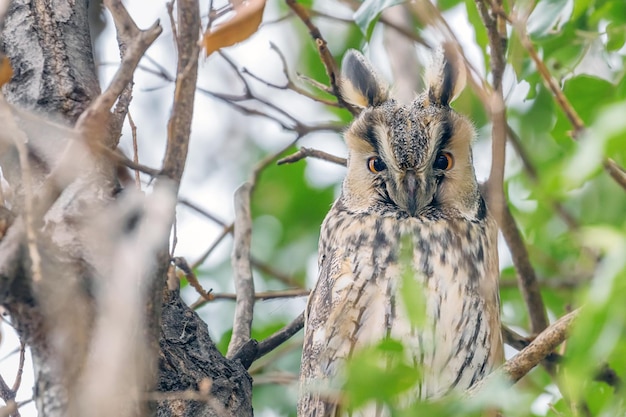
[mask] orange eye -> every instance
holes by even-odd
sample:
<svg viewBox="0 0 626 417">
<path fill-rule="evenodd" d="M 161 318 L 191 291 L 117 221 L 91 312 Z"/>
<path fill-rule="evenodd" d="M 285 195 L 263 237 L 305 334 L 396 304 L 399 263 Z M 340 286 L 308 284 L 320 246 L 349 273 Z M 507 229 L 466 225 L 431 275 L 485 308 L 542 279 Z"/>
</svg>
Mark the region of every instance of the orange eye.
<svg viewBox="0 0 626 417">
<path fill-rule="evenodd" d="M 434 166 L 435 169 L 446 170 L 450 170 L 454 165 L 454 160 L 452 154 L 448 152 L 440 152 L 435 161 Z"/>
<path fill-rule="evenodd" d="M 378 157 L 370 157 L 368 160 L 368 168 L 372 173 L 376 174 L 386 169 L 386 166 L 384 162 Z"/>
</svg>

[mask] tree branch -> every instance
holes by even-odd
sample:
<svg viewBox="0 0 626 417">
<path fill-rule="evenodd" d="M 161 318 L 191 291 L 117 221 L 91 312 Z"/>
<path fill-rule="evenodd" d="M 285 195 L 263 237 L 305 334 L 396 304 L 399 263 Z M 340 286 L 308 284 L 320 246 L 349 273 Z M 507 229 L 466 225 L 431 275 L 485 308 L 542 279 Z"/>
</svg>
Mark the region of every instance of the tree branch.
<svg viewBox="0 0 626 417">
<path fill-rule="evenodd" d="M 162 173 L 179 185 L 183 173 L 187 156 L 193 113 L 197 76 L 199 48 L 198 42 L 199 32 L 201 27 L 199 6 L 197 0 L 179 0 L 177 6 L 177 16 L 178 24 L 176 41 L 178 53 L 178 61 L 172 112 L 168 125 L 168 140 L 162 168 Z"/>
<path fill-rule="evenodd" d="M 267 338 L 258 344 L 257 353 L 255 360 L 267 354 L 285 342 L 304 327 L 305 318 L 303 312 L 293 321 L 282 329 Z"/>
<path fill-rule="evenodd" d="M 277 165 L 288 164 L 297 162 L 308 157 L 311 157 L 323 160 L 340 165 L 345 166 L 347 165 L 347 159 L 343 158 L 318 150 L 310 148 L 301 147 L 297 152 L 281 159 L 277 160 Z"/>
<path fill-rule="evenodd" d="M 319 29 L 311 20 L 311 16 L 307 10 L 295 0 L 286 0 L 287 4 L 304 24 L 306 25 L 312 38 L 315 42 L 319 54 L 328 76 L 332 92 L 337 98 L 340 105 L 348 110 L 354 115 L 358 114 L 359 110 L 342 99 L 339 90 L 339 78 L 337 65 L 334 58 L 328 49 L 326 40 L 323 37 Z"/>
<path fill-rule="evenodd" d="M 567 314 L 559 319 L 540 334 L 522 350 L 516 355 L 491 374 L 484 379 L 478 382 L 467 391 L 467 395 L 472 396 L 476 394 L 494 381 L 503 377 L 513 384 L 518 381 L 537 365 L 552 353 L 552 351 L 562 343 L 567 337 L 573 322 L 579 314 L 580 308 Z"/>
<path fill-rule="evenodd" d="M 131 43 L 127 45 L 124 51 L 122 61 L 108 88 L 93 101 L 77 121 L 76 128 L 89 143 L 99 143 L 111 148 L 116 144 L 119 137 L 115 138 L 105 137 L 109 132 L 101 127 L 107 125 L 110 110 L 116 101 L 132 80 L 134 72 L 141 58 L 148 48 L 161 33 L 162 29 L 158 21 L 146 30 L 140 30 L 135 23 L 120 0 L 104 0 L 104 3 L 113 16 L 118 33 L 121 39 L 132 39 Z"/>
<path fill-rule="evenodd" d="M 492 4 L 492 9 L 488 9 L 485 0 L 476 0 L 477 7 L 487 30 L 491 54 L 491 69 L 494 90 L 491 94 L 490 107 L 492 122 L 492 168 L 487 183 L 489 207 L 494 214 L 511 252 L 518 275 L 520 290 L 524 297 L 531 322 L 532 333 L 537 334 L 546 328 L 548 324 L 547 315 L 534 270 L 528 258 L 528 254 L 520 233 L 506 201 L 503 187 L 507 126 L 502 85 L 502 78 L 506 63 L 505 56 L 505 51 L 507 39 L 502 17 L 494 12 L 493 8 L 501 8 L 502 2 L 498 0 Z"/>
<path fill-rule="evenodd" d="M 573 322 L 581 310 L 577 309 L 569 313 L 562 317 L 537 336 L 530 344 L 519 353 L 508 361 L 502 366 L 502 370 L 514 384 L 544 359 L 558 346 L 567 338 L 570 329 Z"/>
<path fill-rule="evenodd" d="M 250 339 L 254 305 L 254 285 L 250 263 L 251 227 L 250 199 L 253 186 L 250 182 L 246 182 L 238 188 L 235 194 L 235 218 L 233 250 L 232 254 L 233 278 L 237 296 L 232 335 L 226 357 L 231 359 Z"/>
</svg>

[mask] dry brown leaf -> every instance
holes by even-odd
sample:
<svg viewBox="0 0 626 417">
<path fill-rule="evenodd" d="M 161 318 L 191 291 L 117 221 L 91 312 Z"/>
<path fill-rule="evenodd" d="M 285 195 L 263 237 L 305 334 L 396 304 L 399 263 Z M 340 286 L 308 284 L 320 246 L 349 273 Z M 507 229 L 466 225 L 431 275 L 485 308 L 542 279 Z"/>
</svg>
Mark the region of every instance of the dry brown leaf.
<svg viewBox="0 0 626 417">
<path fill-rule="evenodd" d="M 6 83 L 12 78 L 13 72 L 10 62 L 9 58 L 0 53 L 0 87 Z"/>
<path fill-rule="evenodd" d="M 210 28 L 204 35 L 203 42 L 207 56 L 221 48 L 233 45 L 246 39 L 256 32 L 261 22 L 266 0 L 250 0 L 239 4 L 232 4 L 236 15 L 228 21 L 214 28 Z"/>
</svg>

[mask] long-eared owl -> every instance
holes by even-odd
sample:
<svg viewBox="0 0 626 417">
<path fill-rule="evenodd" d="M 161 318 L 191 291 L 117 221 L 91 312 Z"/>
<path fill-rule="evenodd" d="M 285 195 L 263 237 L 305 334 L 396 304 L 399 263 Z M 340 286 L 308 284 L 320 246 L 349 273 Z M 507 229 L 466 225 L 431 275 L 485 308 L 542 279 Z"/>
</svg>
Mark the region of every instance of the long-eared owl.
<svg viewBox="0 0 626 417">
<path fill-rule="evenodd" d="M 337 377 L 346 361 L 358 349 L 374 344 L 388 337 L 401 340 L 410 359 L 422 369 L 414 391 L 414 399 L 436 398 L 452 391 L 463 391 L 488 374 L 502 359 L 498 281 L 497 227 L 480 193 L 473 167 L 471 147 L 474 131 L 472 124 L 450 107 L 450 102 L 462 88 L 462 74 L 451 52 L 440 53 L 426 77 L 426 89 L 409 105 L 401 105 L 390 96 L 389 90 L 359 52 L 349 50 L 343 61 L 340 88 L 342 99 L 362 110 L 344 134 L 349 152 L 347 170 L 341 193 L 323 222 L 319 247 L 319 279 L 308 301 L 301 369 L 301 392 L 298 408 L 298 416 L 336 416 L 345 414 L 342 403 L 322 389 Z M 418 328 L 408 315 L 406 294 L 400 294 L 401 281 L 407 270 L 423 290 L 421 297 L 426 317 Z M 383 407 L 371 406 L 351 414 L 365 416 L 387 415 Z"/>
</svg>

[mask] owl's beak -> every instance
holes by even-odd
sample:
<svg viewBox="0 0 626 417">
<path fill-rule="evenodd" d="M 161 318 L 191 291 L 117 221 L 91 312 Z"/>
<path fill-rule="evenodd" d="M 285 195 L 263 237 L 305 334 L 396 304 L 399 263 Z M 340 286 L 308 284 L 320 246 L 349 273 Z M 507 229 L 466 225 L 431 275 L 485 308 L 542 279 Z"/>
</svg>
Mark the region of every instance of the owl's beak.
<svg viewBox="0 0 626 417">
<path fill-rule="evenodd" d="M 417 212 L 420 207 L 418 203 L 418 182 L 416 173 L 413 171 L 407 171 L 404 178 L 404 187 L 406 191 L 407 195 L 407 210 L 411 216 L 416 216 Z"/>
</svg>

